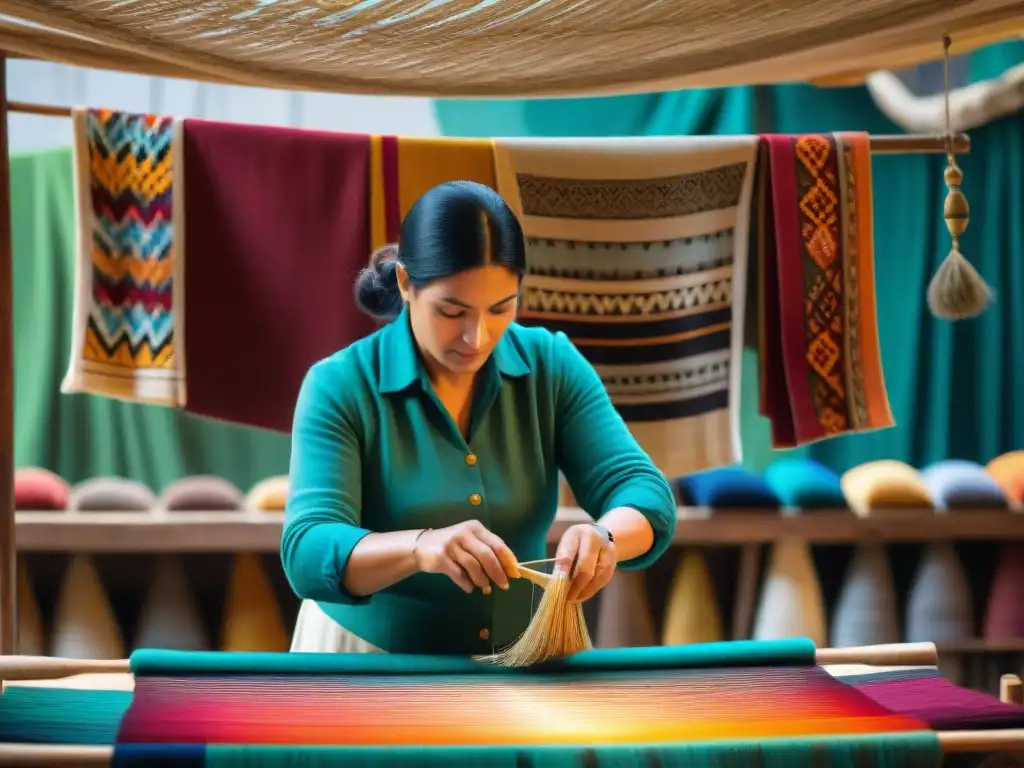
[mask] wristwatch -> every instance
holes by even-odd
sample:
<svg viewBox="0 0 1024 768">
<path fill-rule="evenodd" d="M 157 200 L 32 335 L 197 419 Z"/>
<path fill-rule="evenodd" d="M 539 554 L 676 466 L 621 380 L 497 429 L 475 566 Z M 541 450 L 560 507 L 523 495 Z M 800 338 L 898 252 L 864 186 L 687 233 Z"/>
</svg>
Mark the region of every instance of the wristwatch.
<svg viewBox="0 0 1024 768">
<path fill-rule="evenodd" d="M 614 543 L 614 536 L 609 530 L 602 526 L 596 523 L 590 524 L 610 543 Z"/>
</svg>

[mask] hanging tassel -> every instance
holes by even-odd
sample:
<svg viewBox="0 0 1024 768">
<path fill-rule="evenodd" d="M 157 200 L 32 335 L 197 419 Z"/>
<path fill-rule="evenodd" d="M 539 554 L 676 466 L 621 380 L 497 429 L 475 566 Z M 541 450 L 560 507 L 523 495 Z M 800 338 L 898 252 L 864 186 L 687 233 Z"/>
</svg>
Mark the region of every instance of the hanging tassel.
<svg viewBox="0 0 1024 768">
<path fill-rule="evenodd" d="M 968 201 L 960 188 L 963 178 L 963 174 L 956 162 L 949 113 L 949 52 L 950 40 L 948 36 L 943 38 L 945 79 L 945 126 L 947 138 L 947 166 L 944 172 L 944 179 L 948 190 L 944 205 L 944 218 L 952 240 L 952 249 L 930 282 L 927 293 L 927 303 L 933 315 L 943 319 L 956 320 L 974 317 L 984 312 L 992 299 L 992 290 L 974 267 L 961 253 L 959 239 L 968 226 L 970 217 Z"/>
<path fill-rule="evenodd" d="M 547 581 L 544 592 L 536 611 L 523 634 L 511 645 L 497 653 L 483 659 L 504 667 L 529 667 L 554 658 L 560 658 L 591 649 L 593 645 L 584 617 L 582 604 L 568 601 L 572 583 L 567 574 L 556 572 Z"/>
</svg>

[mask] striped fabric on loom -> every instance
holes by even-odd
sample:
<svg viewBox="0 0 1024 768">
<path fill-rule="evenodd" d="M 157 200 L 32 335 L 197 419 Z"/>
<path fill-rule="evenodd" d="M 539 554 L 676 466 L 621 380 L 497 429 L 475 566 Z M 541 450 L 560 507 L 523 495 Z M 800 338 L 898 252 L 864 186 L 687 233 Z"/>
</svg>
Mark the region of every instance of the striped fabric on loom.
<svg viewBox="0 0 1024 768">
<path fill-rule="evenodd" d="M 130 401 L 166 405 L 182 405 L 185 400 L 185 377 L 181 331 L 183 324 L 182 275 L 183 261 L 179 249 L 182 238 L 183 208 L 180 202 L 180 122 L 172 118 L 95 109 L 74 109 L 73 118 L 78 238 L 72 340 L 69 366 L 61 388 L 64 393 L 85 392 Z"/>
<path fill-rule="evenodd" d="M 374 250 L 398 240 L 401 221 L 415 202 L 428 190 L 444 182 L 461 180 L 474 181 L 492 188 L 496 187 L 492 141 L 477 139 L 401 137 L 376 135 L 371 137 L 370 216 L 371 245 Z"/>
<path fill-rule="evenodd" d="M 760 146 L 757 200 L 757 271 L 759 308 L 760 412 L 770 420 L 774 448 L 790 448 L 845 433 L 890 427 L 894 424 L 882 373 L 875 302 L 870 143 L 865 134 L 839 134 L 765 137 Z"/>
<path fill-rule="evenodd" d="M 814 764 L 815 747 L 844 750 L 854 766 L 938 766 L 938 746 L 934 735 L 919 721 L 893 714 L 818 667 L 789 667 L 606 671 L 571 674 L 528 675 L 355 674 L 302 676 L 227 674 L 138 677 L 134 701 L 122 721 L 117 744 L 123 760 L 144 744 L 151 759 L 157 745 L 168 754 L 206 744 L 208 759 L 218 754 L 266 760 L 259 765 L 273 765 L 270 755 L 312 758 L 318 750 L 342 763 L 369 766 L 399 765 L 552 766 L 603 766 L 694 765 L 776 765 L 780 768 Z M 881 757 L 899 754 L 903 762 L 887 762 Z"/>
<path fill-rule="evenodd" d="M 633 435 L 665 474 L 673 476 L 740 461 L 739 393 L 744 301 L 747 263 L 747 233 L 757 142 L 754 137 L 681 137 L 658 139 L 497 139 L 494 144 L 499 191 L 520 217 L 527 240 L 528 268 L 519 315 L 520 322 L 566 333 L 596 369 Z"/>
<path fill-rule="evenodd" d="M 830 670 L 837 678 L 854 687 L 890 712 L 901 714 L 926 723 L 935 730 L 979 730 L 1024 727 L 1024 707 L 1006 703 L 986 693 L 956 686 L 944 679 L 936 667 L 896 667 L 883 669 L 862 668 L 839 674 Z"/>
</svg>

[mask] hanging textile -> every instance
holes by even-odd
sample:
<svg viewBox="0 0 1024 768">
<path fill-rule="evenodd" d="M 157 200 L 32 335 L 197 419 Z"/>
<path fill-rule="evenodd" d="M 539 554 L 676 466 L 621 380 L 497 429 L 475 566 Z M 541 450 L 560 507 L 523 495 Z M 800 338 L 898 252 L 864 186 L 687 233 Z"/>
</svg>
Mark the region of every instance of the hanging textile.
<svg viewBox="0 0 1024 768">
<path fill-rule="evenodd" d="M 896 423 L 894 428 L 845 436 L 806 447 L 805 454 L 839 471 L 876 459 L 897 459 L 919 468 L 950 457 L 985 463 L 1003 452 L 1024 447 L 1024 419 L 1019 382 L 1024 373 L 1024 315 L 1024 222 L 1019 213 L 1024 207 L 1024 115 L 1020 112 L 971 131 L 971 152 L 960 160 L 965 176 L 961 187 L 971 206 L 971 223 L 961 239 L 961 248 L 995 291 L 996 301 L 981 317 L 954 324 L 931 317 L 924 301 L 927 285 L 948 250 L 948 231 L 941 217 L 945 158 L 919 155 L 877 156 L 872 159 L 877 311 L 886 388 Z M 820 89 L 791 85 L 767 89 L 765 111 L 773 117 L 772 130 L 781 133 L 857 130 L 880 134 L 898 133 L 900 129 L 879 113 L 866 89 Z M 997 76 L 1001 70 L 983 70 L 985 50 L 972 58 L 971 80 Z M 767 426 L 750 424 L 744 435 L 749 443 L 768 442 Z"/>
<path fill-rule="evenodd" d="M 78 237 L 72 343 L 68 370 L 61 390 L 67 393 L 89 392 L 123 400 L 168 405 L 181 405 L 185 396 L 184 363 L 176 330 L 182 321 L 180 180 L 177 161 L 181 154 L 180 123 L 171 118 L 95 109 L 74 109 L 72 118 L 75 160 Z"/>
<path fill-rule="evenodd" d="M 127 402 L 90 394 L 62 395 L 60 389 L 71 341 L 76 249 L 76 205 L 71 148 L 11 156 L 11 182 L 14 321 L 15 465 L 49 469 L 71 484 L 97 476 L 122 476 L 158 489 L 187 474 L 215 474 L 245 489 L 262 478 L 288 471 L 289 436 L 192 417 L 178 409 Z M 57 495 L 60 508 L 66 507 L 67 487 Z"/>
<path fill-rule="evenodd" d="M 893 424 L 882 373 L 875 303 L 870 144 L 865 134 L 800 135 L 763 138 L 759 157 L 757 278 L 760 379 L 760 413 L 770 419 L 774 447 L 789 448 L 845 433 L 889 427 Z"/>
<path fill-rule="evenodd" d="M 756 145 L 754 137 L 629 140 L 495 140 L 498 189 L 519 217 L 527 240 L 527 268 L 518 320 L 565 333 L 596 369 L 631 432 L 663 473 L 672 476 L 732 463 L 740 459 L 739 386 L 743 315 L 745 288 L 747 231 Z"/>
<path fill-rule="evenodd" d="M 286 432 L 290 431 L 294 406 L 301 383 L 310 365 L 375 330 L 374 321 L 359 311 L 354 300 L 354 280 L 369 258 L 368 203 L 370 140 L 369 136 L 185 120 L 183 144 L 187 190 L 185 194 L 188 324 L 184 332 L 190 368 L 187 410 L 198 415 Z"/>
<path fill-rule="evenodd" d="M 431 139 L 410 137 L 372 136 L 371 141 L 371 247 L 375 250 L 389 243 L 397 242 L 401 221 L 412 206 L 425 192 L 446 181 L 474 181 L 492 188 L 496 188 L 492 142 L 488 140 L 464 139 Z"/>
</svg>

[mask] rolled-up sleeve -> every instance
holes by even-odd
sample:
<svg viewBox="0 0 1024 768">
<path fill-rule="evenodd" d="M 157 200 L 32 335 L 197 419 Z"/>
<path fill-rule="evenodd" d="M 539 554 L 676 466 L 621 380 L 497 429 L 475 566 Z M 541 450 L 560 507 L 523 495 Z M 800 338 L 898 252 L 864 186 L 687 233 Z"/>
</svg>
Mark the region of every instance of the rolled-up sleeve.
<svg viewBox="0 0 1024 768">
<path fill-rule="evenodd" d="M 293 424 L 289 479 L 290 487 L 281 547 L 283 569 L 295 593 L 301 598 L 327 602 L 357 604 L 371 599 L 350 594 L 343 586 L 344 573 L 352 551 L 361 539 L 372 532 L 360 526 L 362 500 L 360 431 L 358 421 L 351 417 L 352 408 L 346 406 L 346 388 L 343 380 L 344 360 L 333 358 L 314 365 L 306 375 L 298 395 Z"/>
<path fill-rule="evenodd" d="M 569 483 L 581 507 L 596 518 L 615 508 L 630 507 L 642 513 L 650 523 L 654 533 L 654 543 L 644 555 L 618 564 L 621 569 L 636 570 L 647 568 L 663 554 L 672 542 L 676 523 L 676 506 L 672 492 L 665 478 L 638 444 L 613 405 L 596 371 L 563 333 L 555 333 L 552 347 L 552 364 L 557 414 L 556 454 L 559 467 Z"/>
</svg>

